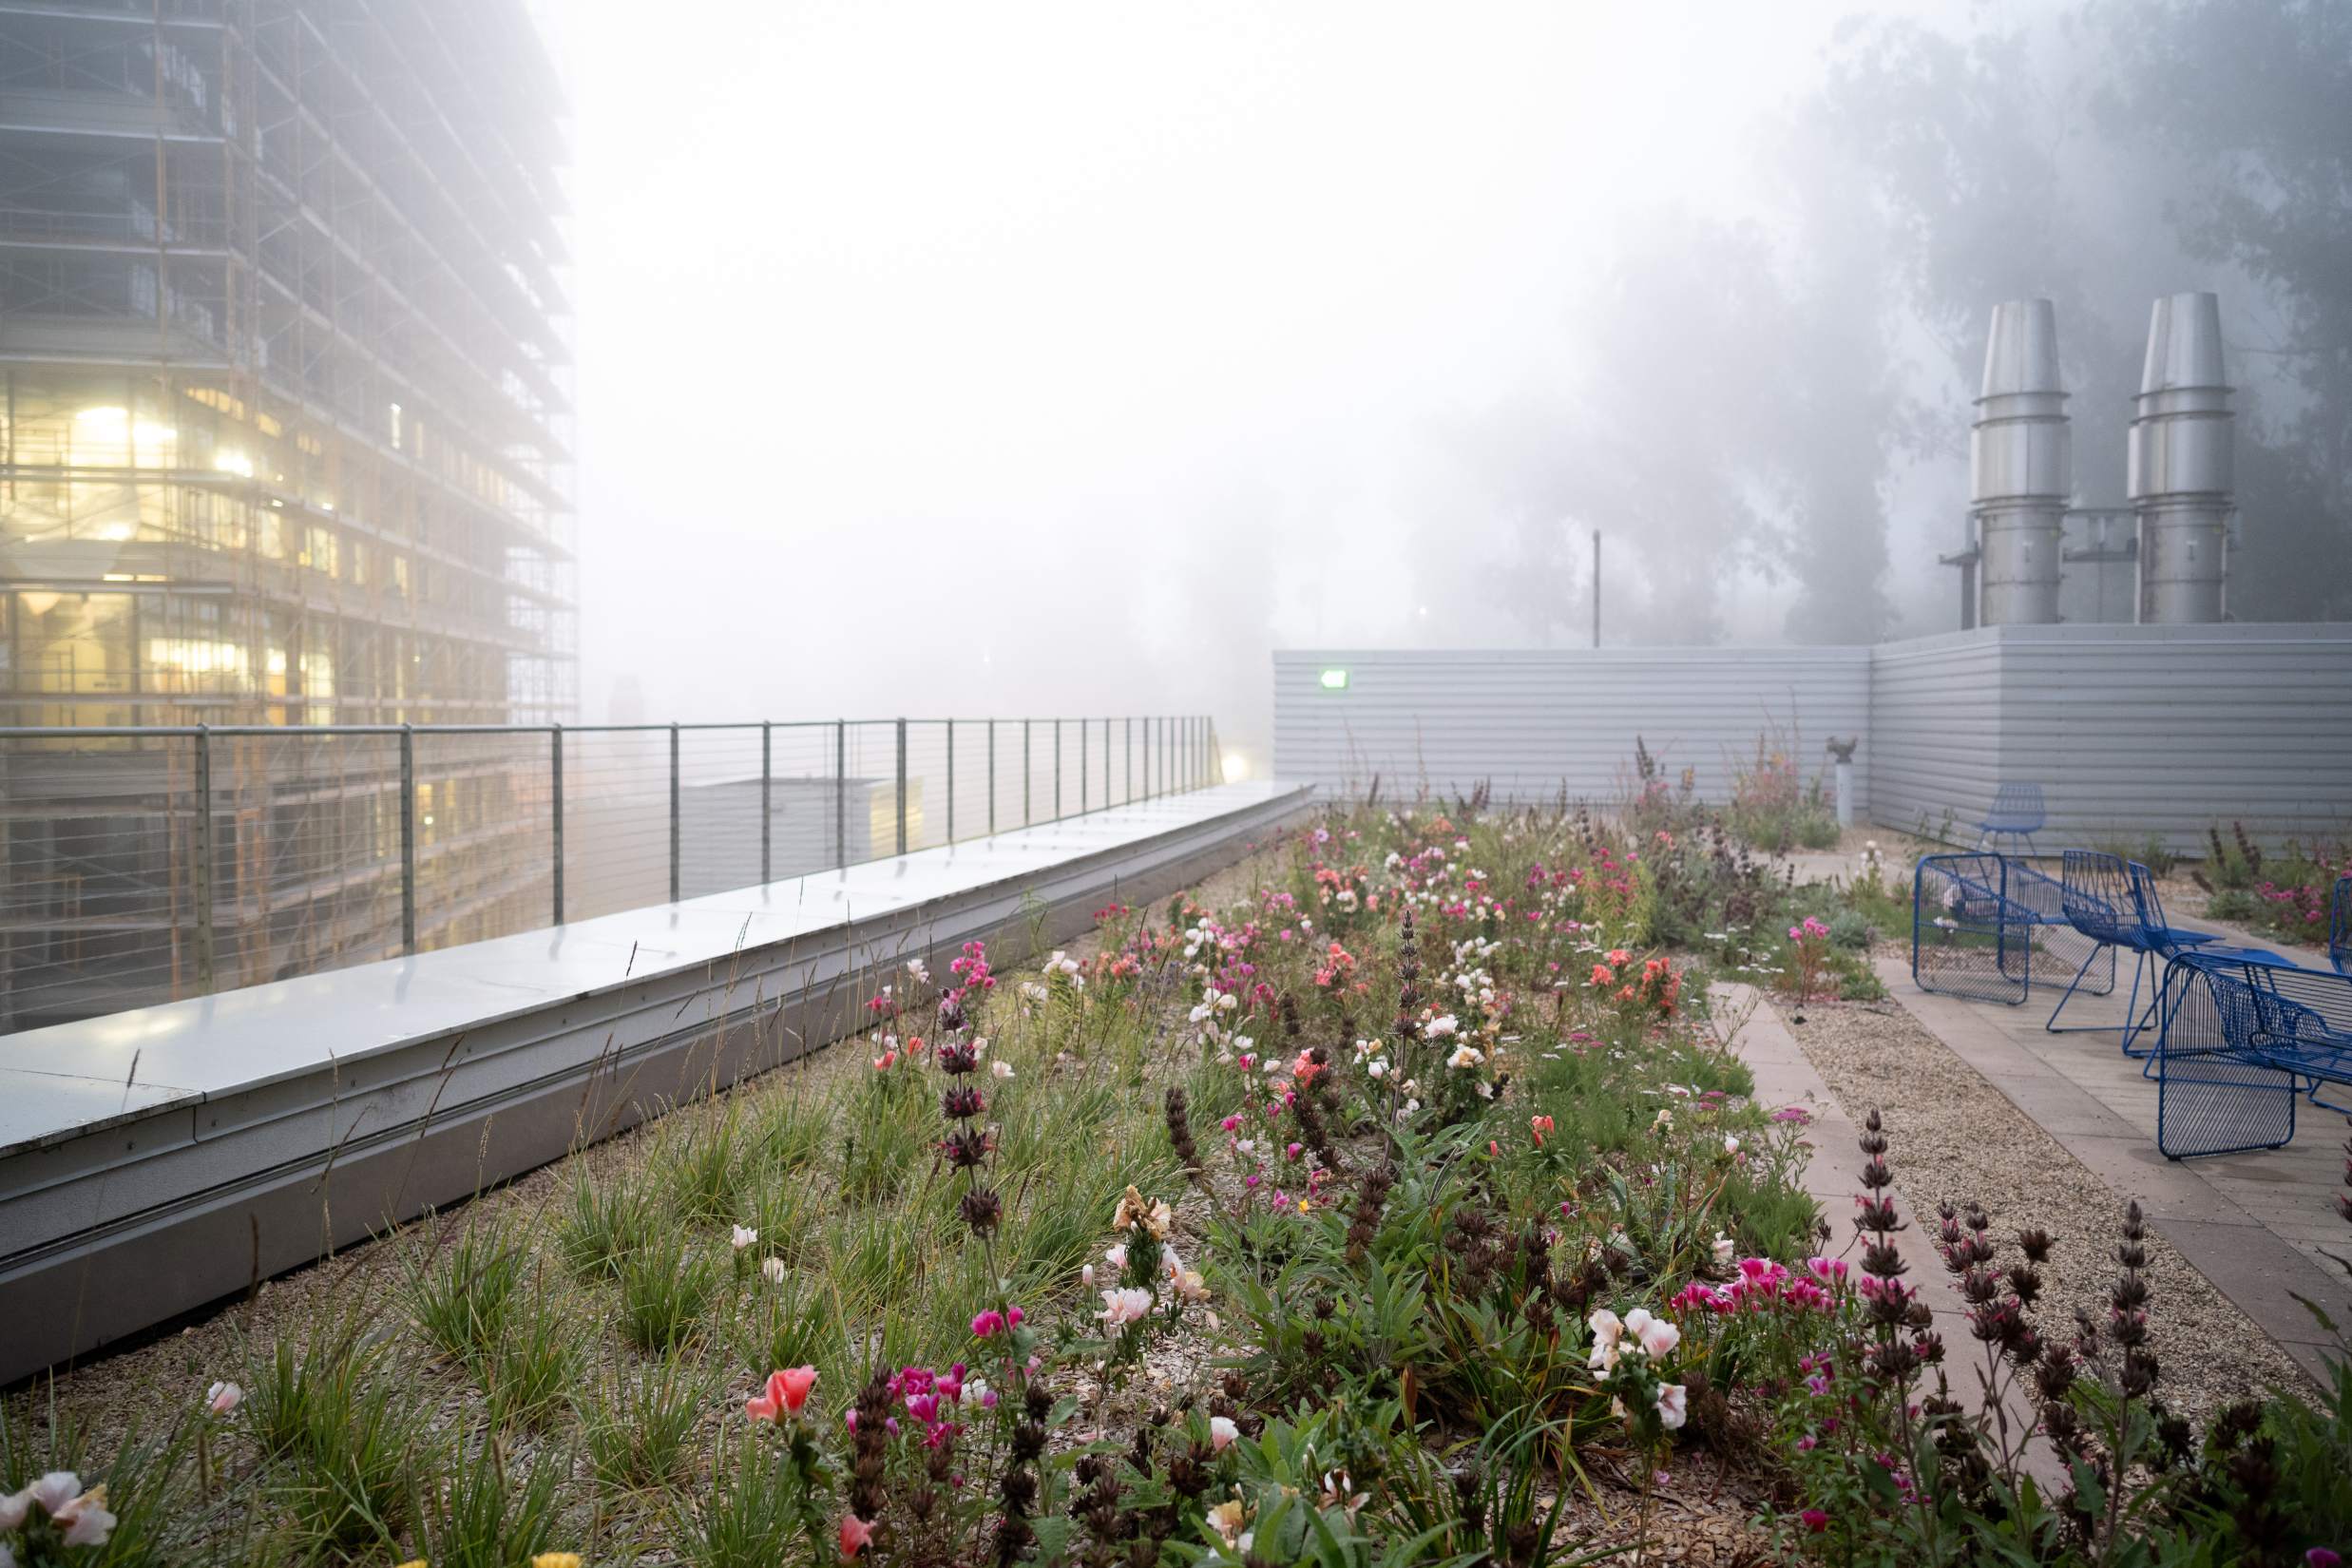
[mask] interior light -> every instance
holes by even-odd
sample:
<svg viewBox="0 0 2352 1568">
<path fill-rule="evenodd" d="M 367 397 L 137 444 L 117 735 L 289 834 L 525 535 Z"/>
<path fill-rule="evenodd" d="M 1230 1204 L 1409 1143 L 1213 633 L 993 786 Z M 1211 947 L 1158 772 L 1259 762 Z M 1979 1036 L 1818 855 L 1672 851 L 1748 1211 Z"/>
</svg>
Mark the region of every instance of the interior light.
<svg viewBox="0 0 2352 1568">
<path fill-rule="evenodd" d="M 1320 672 L 1320 685 L 1326 690 L 1342 690 L 1348 688 L 1349 681 L 1349 672 L 1343 668 L 1327 668 Z"/>
<path fill-rule="evenodd" d="M 128 411 L 124 408 L 112 406 L 96 406 L 80 411 L 75 417 L 77 423 L 118 425 L 124 423 L 128 418 Z"/>
<path fill-rule="evenodd" d="M 136 525 L 124 522 L 118 522 L 103 526 L 98 531 L 101 539 L 113 542 L 127 542 L 135 536 Z"/>
<path fill-rule="evenodd" d="M 254 466 L 250 458 L 241 453 L 226 450 L 216 453 L 213 466 L 217 470 L 236 474 L 246 479 L 254 476 Z"/>
<path fill-rule="evenodd" d="M 46 615 L 60 602 L 61 594 L 51 591 L 26 591 L 19 596 L 20 602 L 26 613 L 37 617 Z"/>
<path fill-rule="evenodd" d="M 1222 755 L 1221 770 L 1224 781 L 1228 783 L 1239 782 L 1247 778 L 1249 774 L 1249 765 L 1246 757 L 1240 754 L 1228 752 Z"/>
</svg>

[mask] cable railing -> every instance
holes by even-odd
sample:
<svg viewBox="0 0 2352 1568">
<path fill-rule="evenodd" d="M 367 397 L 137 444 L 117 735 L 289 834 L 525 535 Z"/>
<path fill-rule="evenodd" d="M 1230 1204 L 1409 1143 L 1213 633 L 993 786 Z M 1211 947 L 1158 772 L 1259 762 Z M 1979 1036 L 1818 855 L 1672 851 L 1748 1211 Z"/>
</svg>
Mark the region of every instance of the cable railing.
<svg viewBox="0 0 2352 1568">
<path fill-rule="evenodd" d="M 1206 715 L 1121 717 L 834 720 L 657 724 L 0 727 L 0 1034 L 731 890 L 1040 824 L 1219 782 L 1215 729 Z"/>
</svg>

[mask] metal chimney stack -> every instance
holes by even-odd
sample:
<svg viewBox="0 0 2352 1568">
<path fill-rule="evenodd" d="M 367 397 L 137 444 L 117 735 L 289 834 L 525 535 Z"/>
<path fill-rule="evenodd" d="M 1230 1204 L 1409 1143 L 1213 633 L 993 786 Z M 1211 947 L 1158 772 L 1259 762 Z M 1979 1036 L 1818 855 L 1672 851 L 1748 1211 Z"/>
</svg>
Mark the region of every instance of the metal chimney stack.
<svg viewBox="0 0 2352 1568">
<path fill-rule="evenodd" d="M 2062 526 L 2072 487 L 2070 430 L 2059 378 L 2054 304 L 2047 298 L 2001 302 L 1994 311 L 1978 412 L 1971 433 L 1972 479 L 1971 511 L 1980 556 L 1979 623 L 2042 624 L 2057 621 Z"/>
<path fill-rule="evenodd" d="M 2173 295 L 2154 301 L 2141 384 L 2129 434 L 2128 495 L 2137 512 L 2139 535 L 2139 621 L 2143 623 L 2206 623 L 2223 619 L 2228 526 L 2233 510 L 2233 416 L 2224 377 L 2217 296 L 2203 292 Z"/>
</svg>

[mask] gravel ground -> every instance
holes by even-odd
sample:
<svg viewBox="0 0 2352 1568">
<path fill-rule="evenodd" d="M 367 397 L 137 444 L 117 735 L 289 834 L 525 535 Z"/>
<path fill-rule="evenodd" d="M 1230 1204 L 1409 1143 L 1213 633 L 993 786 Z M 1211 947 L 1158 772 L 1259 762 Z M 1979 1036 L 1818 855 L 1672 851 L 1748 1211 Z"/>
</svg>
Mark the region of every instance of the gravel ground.
<svg viewBox="0 0 2352 1568">
<path fill-rule="evenodd" d="M 1933 1225 L 1939 1202 L 1978 1202 L 1992 1215 L 1999 1237 L 2037 1224 L 2055 1237 L 2040 1312 L 2046 1334 L 2071 1334 L 2072 1312 L 2080 1306 L 2103 1320 L 2106 1284 L 2118 1272 L 2113 1255 L 2125 1201 L 1896 1003 L 1809 1004 L 1790 1033 L 1856 1121 L 1875 1106 L 1884 1118 L 1898 1193 L 1914 1222 Z M 2162 1372 L 2159 1390 L 2173 1407 L 2200 1423 L 2227 1403 L 2285 1387 L 2308 1396 L 2313 1390 L 2294 1363 L 2151 1227 L 2147 1235 L 2152 1341 Z"/>
</svg>

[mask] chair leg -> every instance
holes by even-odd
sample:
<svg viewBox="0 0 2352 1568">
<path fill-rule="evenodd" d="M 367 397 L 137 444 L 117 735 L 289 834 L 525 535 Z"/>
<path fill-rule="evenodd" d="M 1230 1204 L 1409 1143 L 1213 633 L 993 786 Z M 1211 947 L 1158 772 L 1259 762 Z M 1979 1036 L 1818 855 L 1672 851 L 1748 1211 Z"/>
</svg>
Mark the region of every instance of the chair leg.
<svg viewBox="0 0 2352 1568">
<path fill-rule="evenodd" d="M 2162 1005 L 2163 983 L 2161 968 L 2155 969 L 2150 1005 L 2144 1011 L 2138 1008 L 2136 998 L 2143 975 L 2149 974 L 2155 955 L 2141 950 L 2135 962 L 2132 990 L 2127 1004 L 2126 1020 L 2119 1038 L 2120 1048 L 2127 1057 L 2137 1059 L 2149 1055 L 2148 1049 L 2135 1051 L 2132 1042 L 2153 1023 L 2158 1023 Z"/>
<path fill-rule="evenodd" d="M 2096 944 L 2078 968 L 2046 1023 L 2045 1030 L 2053 1034 L 2074 1032 L 2102 1032 L 2113 1026 L 2107 1024 L 2060 1026 L 2057 1022 L 2059 1016 L 2075 992 L 2085 975 L 2100 954 L 2108 950 L 2111 945 Z"/>
</svg>

